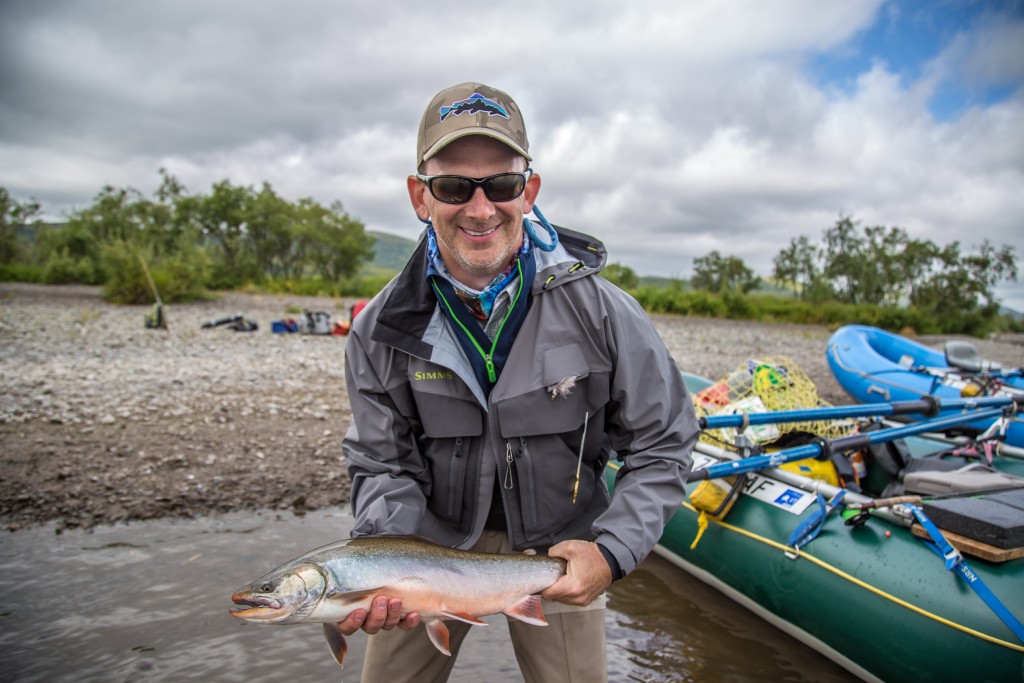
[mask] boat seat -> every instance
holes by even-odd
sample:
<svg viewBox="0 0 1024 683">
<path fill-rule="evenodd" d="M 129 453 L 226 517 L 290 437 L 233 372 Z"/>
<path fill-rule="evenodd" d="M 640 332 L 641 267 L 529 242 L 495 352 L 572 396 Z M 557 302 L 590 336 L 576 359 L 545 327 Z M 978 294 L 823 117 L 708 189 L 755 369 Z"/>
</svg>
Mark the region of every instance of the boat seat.
<svg viewBox="0 0 1024 683">
<path fill-rule="evenodd" d="M 1005 473 L 980 463 L 964 465 L 960 462 L 947 461 L 933 458 L 913 459 L 903 471 L 900 476 L 903 492 L 907 494 L 930 495 L 989 490 L 1019 486 L 1024 490 L 1024 478 Z"/>
<path fill-rule="evenodd" d="M 945 356 L 948 365 L 974 374 L 984 371 L 998 370 L 1001 366 L 997 363 L 982 359 L 973 344 L 962 340 L 948 340 L 945 345 Z"/>
</svg>

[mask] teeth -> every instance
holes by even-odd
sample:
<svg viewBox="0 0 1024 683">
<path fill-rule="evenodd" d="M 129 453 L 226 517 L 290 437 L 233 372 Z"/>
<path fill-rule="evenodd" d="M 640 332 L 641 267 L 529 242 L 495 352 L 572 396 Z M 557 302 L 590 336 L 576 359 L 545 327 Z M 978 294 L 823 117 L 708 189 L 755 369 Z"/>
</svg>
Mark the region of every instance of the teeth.
<svg viewBox="0 0 1024 683">
<path fill-rule="evenodd" d="M 471 230 L 462 227 L 462 229 L 469 234 L 475 236 L 483 236 L 488 235 L 496 231 L 498 228 L 497 226 L 493 228 L 485 231 L 480 232 Z"/>
</svg>

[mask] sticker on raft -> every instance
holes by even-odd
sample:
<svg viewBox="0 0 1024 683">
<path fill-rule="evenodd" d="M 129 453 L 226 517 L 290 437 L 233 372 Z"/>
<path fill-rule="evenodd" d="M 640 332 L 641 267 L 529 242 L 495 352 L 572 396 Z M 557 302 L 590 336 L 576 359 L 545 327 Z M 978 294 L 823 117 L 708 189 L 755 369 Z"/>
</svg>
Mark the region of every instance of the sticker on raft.
<svg viewBox="0 0 1024 683">
<path fill-rule="evenodd" d="M 422 538 L 407 536 L 369 536 L 332 543 L 304 554 L 264 575 L 233 594 L 231 615 L 255 623 L 283 624 L 294 623 L 322 623 L 324 634 L 334 659 L 342 666 L 348 643 L 338 624 L 359 608 L 367 611 L 377 595 L 402 599 L 403 617 L 412 612 L 418 613 L 435 648 L 449 656 L 449 631 L 442 621 L 452 619 L 475 625 L 488 625 L 478 617 L 500 613 L 532 625 L 547 626 L 538 594 L 565 574 L 566 561 L 545 555 L 477 553 L 438 546 Z"/>
<path fill-rule="evenodd" d="M 754 473 L 748 473 L 748 478 L 743 488 L 742 493 L 768 504 L 796 515 L 801 515 L 814 501 L 814 497 L 810 494 L 792 488 L 776 480 Z M 693 469 L 701 469 L 721 461 L 706 455 L 695 452 L 693 456 Z"/>
</svg>

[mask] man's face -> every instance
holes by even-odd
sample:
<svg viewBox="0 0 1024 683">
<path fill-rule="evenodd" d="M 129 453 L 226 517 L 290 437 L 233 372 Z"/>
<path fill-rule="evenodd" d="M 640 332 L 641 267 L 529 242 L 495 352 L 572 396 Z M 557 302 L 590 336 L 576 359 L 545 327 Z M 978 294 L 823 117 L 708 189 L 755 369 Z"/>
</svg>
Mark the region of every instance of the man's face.
<svg viewBox="0 0 1024 683">
<path fill-rule="evenodd" d="M 478 289 L 483 287 L 504 270 L 523 241 L 522 217 L 531 210 L 540 187 L 540 176 L 530 175 L 523 195 L 506 202 L 493 202 L 486 197 L 481 187 L 476 188 L 470 200 L 463 204 L 446 204 L 435 199 L 424 184 L 413 176 L 408 181 L 410 197 L 418 216 L 432 221 L 437 236 L 440 253 L 451 274 L 462 283 Z M 525 160 L 504 144 L 486 136 L 472 135 L 454 141 L 425 164 L 424 175 L 458 175 L 473 178 L 481 178 L 499 173 L 526 170 Z"/>
</svg>

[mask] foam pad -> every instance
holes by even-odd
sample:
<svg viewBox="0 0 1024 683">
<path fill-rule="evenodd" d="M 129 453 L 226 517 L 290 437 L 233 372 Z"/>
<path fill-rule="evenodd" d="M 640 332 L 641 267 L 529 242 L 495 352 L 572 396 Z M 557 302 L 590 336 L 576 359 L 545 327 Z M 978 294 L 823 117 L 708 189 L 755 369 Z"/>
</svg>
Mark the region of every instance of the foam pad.
<svg viewBox="0 0 1024 683">
<path fill-rule="evenodd" d="M 986 496 L 982 498 L 956 498 L 922 503 L 922 507 L 925 513 L 939 528 L 1004 549 L 1024 547 L 1024 488 Z"/>
</svg>

